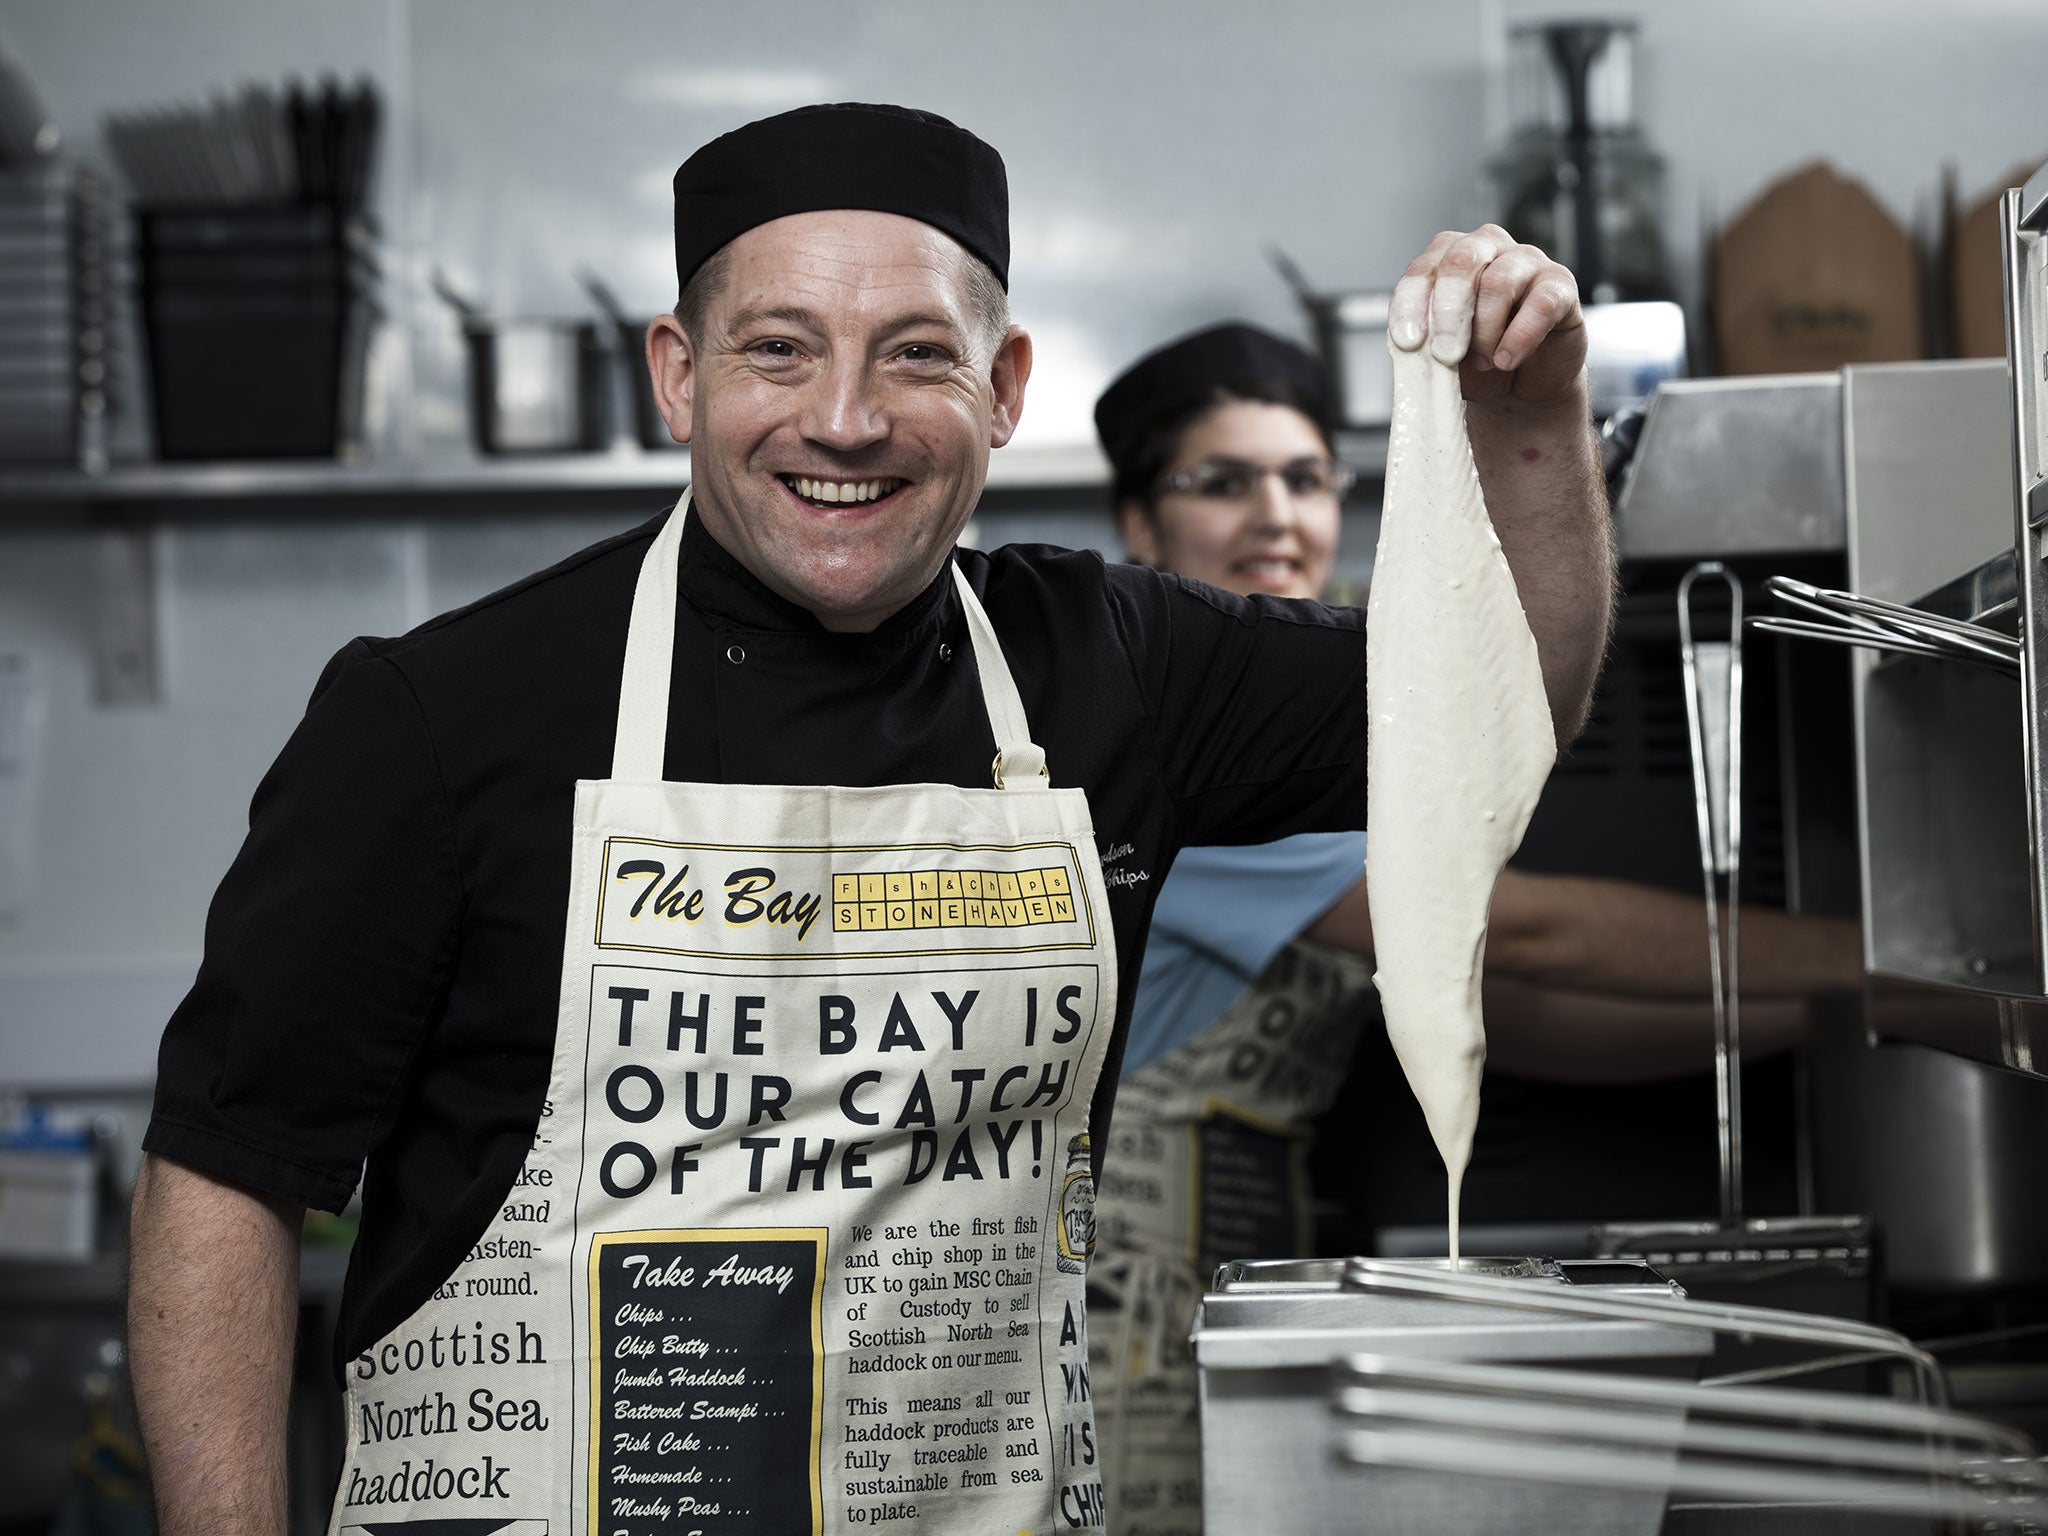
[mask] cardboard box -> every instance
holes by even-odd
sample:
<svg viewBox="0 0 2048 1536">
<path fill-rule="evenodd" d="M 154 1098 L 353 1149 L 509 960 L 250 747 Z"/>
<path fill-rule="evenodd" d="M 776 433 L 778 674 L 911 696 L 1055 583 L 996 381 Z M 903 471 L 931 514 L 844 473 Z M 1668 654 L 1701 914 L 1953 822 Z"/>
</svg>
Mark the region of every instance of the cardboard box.
<svg viewBox="0 0 2048 1536">
<path fill-rule="evenodd" d="M 1845 364 L 1918 359 L 1924 355 L 1920 258 L 1912 237 L 1861 184 L 1816 161 L 1776 182 L 1724 228 L 1714 246 L 1712 290 L 1719 370 L 1730 375 L 1834 370 Z"/>
</svg>

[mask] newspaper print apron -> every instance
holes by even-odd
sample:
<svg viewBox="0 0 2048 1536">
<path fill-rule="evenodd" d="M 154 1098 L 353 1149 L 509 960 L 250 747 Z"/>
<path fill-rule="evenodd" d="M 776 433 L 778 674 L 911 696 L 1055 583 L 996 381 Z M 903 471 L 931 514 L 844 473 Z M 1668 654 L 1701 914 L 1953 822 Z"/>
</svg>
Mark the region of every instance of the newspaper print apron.
<svg viewBox="0 0 2048 1536">
<path fill-rule="evenodd" d="M 996 743 L 995 787 L 802 788 L 662 782 L 679 554 L 687 494 L 646 555 L 633 602 L 612 778 L 577 784 L 568 928 L 551 1087 L 532 1150 L 500 1214 L 428 1304 L 349 1368 L 349 1449 L 330 1529 L 338 1536 L 406 1531 L 542 1536 L 940 1531 L 1011 1536 L 1104 1524 L 1082 1313 L 1094 1202 L 1087 1114 L 1116 1011 L 1116 955 L 1086 796 L 1051 786 L 993 631 L 965 580 L 954 570 Z"/>
<path fill-rule="evenodd" d="M 1195 1038 L 1121 1081 L 1098 1207 L 1100 1245 L 1088 1282 L 1095 1319 L 1092 1376 L 1111 1529 L 1155 1536 L 1198 1536 L 1202 1529 L 1198 1373 L 1187 1343 L 1196 1308 L 1216 1265 L 1232 1258 L 1289 1258 L 1306 1251 L 1308 1125 L 1335 1102 L 1364 1029 L 1377 1022 L 1369 960 L 1300 938 L 1282 950 L 1246 993 Z"/>
</svg>

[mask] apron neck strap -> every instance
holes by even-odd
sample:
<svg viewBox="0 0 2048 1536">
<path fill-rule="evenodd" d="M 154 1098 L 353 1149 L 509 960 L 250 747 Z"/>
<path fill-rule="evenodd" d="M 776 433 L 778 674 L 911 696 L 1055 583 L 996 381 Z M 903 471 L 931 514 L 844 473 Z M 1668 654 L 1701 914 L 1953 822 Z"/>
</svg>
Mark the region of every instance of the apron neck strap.
<svg viewBox="0 0 2048 1536">
<path fill-rule="evenodd" d="M 687 488 L 647 551 L 639 571 L 629 623 L 620 694 L 611 779 L 616 781 L 653 782 L 662 779 L 672 667 L 681 539 L 692 495 Z"/>
<path fill-rule="evenodd" d="M 663 775 L 673 654 L 681 541 L 692 496 L 687 489 L 644 556 L 638 575 L 628 630 L 611 776 L 617 782 L 657 782 Z M 998 749 L 993 768 L 995 787 L 1006 789 L 1044 788 L 1049 782 L 1043 750 L 1031 740 L 1023 704 L 992 626 L 957 564 L 951 564 L 953 578 L 967 622 L 986 708 Z"/>
<path fill-rule="evenodd" d="M 990 621 L 956 561 L 948 561 L 966 620 L 988 715 L 998 750 L 991 769 L 996 789 L 1046 788 L 1050 783 L 1043 749 L 1032 740 L 1023 704 Z"/>
</svg>

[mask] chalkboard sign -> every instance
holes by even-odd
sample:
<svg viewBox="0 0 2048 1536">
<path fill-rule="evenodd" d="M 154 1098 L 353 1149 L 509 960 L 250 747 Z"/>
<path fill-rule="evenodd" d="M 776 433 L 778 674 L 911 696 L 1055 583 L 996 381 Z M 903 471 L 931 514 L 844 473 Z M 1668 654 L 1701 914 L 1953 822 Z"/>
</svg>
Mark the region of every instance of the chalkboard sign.
<svg viewBox="0 0 2048 1536">
<path fill-rule="evenodd" d="M 1295 1252 L 1299 1239 L 1293 1202 L 1274 1198 L 1274 1190 L 1291 1188 L 1294 1159 L 1299 1155 L 1296 1142 L 1222 1111 L 1209 1114 L 1199 1123 L 1200 1161 L 1198 1229 L 1199 1263 L 1204 1273 L 1229 1260 L 1288 1256 Z"/>
<path fill-rule="evenodd" d="M 598 1234 L 591 1247 L 592 1395 L 590 1530 L 593 1536 L 650 1536 L 667 1529 L 696 1528 L 711 1536 L 744 1531 L 821 1532 L 820 1449 L 823 1399 L 822 1294 L 827 1232 L 823 1227 L 757 1229 L 674 1229 Z"/>
</svg>

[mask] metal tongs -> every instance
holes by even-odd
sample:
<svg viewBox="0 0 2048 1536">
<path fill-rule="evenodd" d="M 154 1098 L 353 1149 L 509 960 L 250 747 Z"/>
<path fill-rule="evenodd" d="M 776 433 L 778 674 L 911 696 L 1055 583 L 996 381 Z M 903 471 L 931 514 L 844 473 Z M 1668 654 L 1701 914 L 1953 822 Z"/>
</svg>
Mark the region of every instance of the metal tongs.
<svg viewBox="0 0 2048 1536">
<path fill-rule="evenodd" d="M 2027 1438 L 2003 1426 L 1940 1409 L 1825 1392 L 1702 1385 L 1579 1370 L 1361 1355 L 1338 1364 L 1332 1407 L 1339 1419 L 1338 1453 L 1352 1464 L 1481 1478 L 1584 1492 L 1606 1490 L 1735 1504 L 1809 1504 L 1844 1513 L 1943 1520 L 1956 1530 L 2048 1511 L 2048 1474 Z M 2001 1522 L 1983 1528 L 2007 1531 L 2026 1527 Z"/>
<path fill-rule="evenodd" d="M 1711 991 L 1715 1023 L 1715 1065 L 1721 1220 L 1730 1229 L 1741 1222 L 1743 1182 L 1739 1013 L 1739 907 L 1743 593 L 1740 581 L 1719 561 L 1707 561 L 1691 567 L 1679 584 L 1677 599 L 1699 846 L 1708 930 Z M 1692 590 L 1701 578 L 1718 578 L 1727 588 L 1730 604 L 1728 640 L 1720 642 L 1697 642 L 1693 631 Z M 1726 879 L 1726 975 L 1723 969 L 1720 902 L 1716 883 Z"/>
<path fill-rule="evenodd" d="M 1762 616 L 1752 620 L 1750 627 L 1770 633 L 1922 657 L 1962 661 L 2018 677 L 2020 669 L 2020 641 L 1983 625 L 1846 591 L 1818 588 L 1782 575 L 1766 578 L 1765 588 L 1782 603 L 1816 617 Z"/>
</svg>

